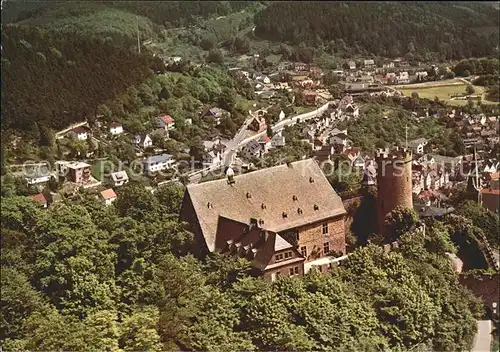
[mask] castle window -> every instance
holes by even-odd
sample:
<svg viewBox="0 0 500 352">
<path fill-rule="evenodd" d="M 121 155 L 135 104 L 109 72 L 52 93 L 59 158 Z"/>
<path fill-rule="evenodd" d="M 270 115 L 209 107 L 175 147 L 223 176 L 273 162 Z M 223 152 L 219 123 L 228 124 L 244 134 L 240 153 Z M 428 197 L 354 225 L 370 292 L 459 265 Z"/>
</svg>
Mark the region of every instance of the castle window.
<svg viewBox="0 0 500 352">
<path fill-rule="evenodd" d="M 278 254 L 276 255 L 275 256 L 275 261 L 277 262 L 282 261 L 284 257 L 283 254 Z"/>
<path fill-rule="evenodd" d="M 326 222 L 322 224 L 322 232 L 323 234 L 327 234 L 328 232 L 328 223 Z"/>
<path fill-rule="evenodd" d="M 324 245 L 324 254 L 326 255 L 330 253 L 329 242 L 325 242 Z"/>
<path fill-rule="evenodd" d="M 300 249 L 301 255 L 305 258 L 307 258 L 307 248 L 306 246 L 302 246 Z"/>
</svg>

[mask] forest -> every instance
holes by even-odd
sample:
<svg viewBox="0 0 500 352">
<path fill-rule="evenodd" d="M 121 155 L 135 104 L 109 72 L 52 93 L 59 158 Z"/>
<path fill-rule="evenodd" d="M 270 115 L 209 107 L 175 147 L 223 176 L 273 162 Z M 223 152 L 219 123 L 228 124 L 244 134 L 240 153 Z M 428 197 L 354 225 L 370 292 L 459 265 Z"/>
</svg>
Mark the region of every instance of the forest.
<svg viewBox="0 0 500 352">
<path fill-rule="evenodd" d="M 162 69 L 163 64 L 148 54 L 138 54 L 125 48 L 107 44 L 100 40 L 66 33 L 46 31 L 32 26 L 6 26 L 2 32 L 2 94 L 1 98 L 3 123 L 2 130 L 11 130 L 36 135 L 41 126 L 55 129 L 64 127 L 74 122 L 95 118 L 98 105 L 115 99 L 129 87 L 143 81 L 154 72 Z"/>
<path fill-rule="evenodd" d="M 409 58 L 422 59 L 434 57 L 440 59 L 461 59 L 465 57 L 480 57 L 492 54 L 497 46 L 499 39 L 498 27 L 499 19 L 498 10 L 489 4 L 471 3 L 426 2 L 275 2 L 255 15 L 254 20 L 256 26 L 255 35 L 266 39 L 311 47 L 322 47 L 332 54 L 347 56 L 352 55 L 371 55 L 383 57 L 396 57 L 405 55 Z"/>
<path fill-rule="evenodd" d="M 476 330 L 476 318 L 481 315 L 481 303 L 459 284 L 444 253 L 455 250 L 449 236 L 450 230 L 465 241 L 475 229 L 468 220 L 457 215 L 447 228 L 437 224 L 429 225 L 426 237 L 403 233 L 400 248 L 385 254 L 379 246 L 371 245 L 355 250 L 347 263 L 328 274 L 313 273 L 303 277 L 285 278 L 272 282 L 249 276 L 248 262 L 214 254 L 202 260 L 194 257 L 188 252 L 193 238 L 176 219 L 184 191 L 181 186 L 161 186 L 154 195 L 140 185 L 131 183 L 117 190 L 120 198 L 109 208 L 84 193 L 77 202 L 56 204 L 48 210 L 39 209 L 35 202 L 25 197 L 2 197 L 1 213 L 2 227 L 1 288 L 2 316 L 0 330 L 3 350 L 139 351 L 186 350 L 226 351 L 310 350 L 331 351 L 333 346 L 342 350 L 384 350 L 390 347 L 396 349 L 466 350 L 470 345 Z"/>
</svg>

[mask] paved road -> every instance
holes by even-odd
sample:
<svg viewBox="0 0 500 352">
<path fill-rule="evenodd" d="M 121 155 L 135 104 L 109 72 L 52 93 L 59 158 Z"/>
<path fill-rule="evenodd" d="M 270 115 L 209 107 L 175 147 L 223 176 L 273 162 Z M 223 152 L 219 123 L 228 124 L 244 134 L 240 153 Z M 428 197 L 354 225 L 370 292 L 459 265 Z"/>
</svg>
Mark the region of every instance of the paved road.
<svg viewBox="0 0 500 352">
<path fill-rule="evenodd" d="M 474 340 L 474 345 L 471 352 L 489 352 L 491 347 L 491 340 L 492 336 L 491 335 L 492 325 L 490 320 L 482 320 L 478 321 L 477 320 L 478 330 Z"/>
<path fill-rule="evenodd" d="M 234 155 L 236 154 L 237 148 L 241 147 L 245 145 L 251 141 L 258 139 L 266 135 L 267 131 L 263 131 L 245 139 L 241 140 L 240 139 L 244 133 L 243 129 L 243 134 L 236 137 L 232 140 L 231 147 L 230 149 L 229 145 L 224 156 L 224 165 L 228 166 L 232 163 Z M 304 121 L 308 120 L 322 114 L 328 109 L 329 102 L 322 106 L 317 109 L 310 112 L 294 116 L 279 122 L 272 127 L 273 133 L 287 126 L 297 123 L 297 120 Z"/>
</svg>

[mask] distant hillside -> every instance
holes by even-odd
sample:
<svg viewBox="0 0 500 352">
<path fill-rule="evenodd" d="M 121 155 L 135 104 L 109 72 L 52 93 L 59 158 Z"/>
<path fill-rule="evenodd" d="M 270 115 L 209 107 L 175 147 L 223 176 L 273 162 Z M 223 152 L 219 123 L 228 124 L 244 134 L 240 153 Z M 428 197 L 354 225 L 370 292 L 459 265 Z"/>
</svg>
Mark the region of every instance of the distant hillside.
<svg viewBox="0 0 500 352">
<path fill-rule="evenodd" d="M 95 9 L 105 6 L 111 9 L 120 10 L 136 15 L 138 15 L 148 18 L 156 24 L 167 26 L 181 26 L 197 24 L 200 19 L 206 19 L 213 16 L 223 16 L 233 12 L 237 12 L 245 8 L 253 3 L 252 1 L 91 1 L 45 1 L 27 2 L 16 0 L 8 0 L 3 4 L 2 17 L 3 23 L 10 23 L 34 18 L 43 19 L 51 19 L 54 14 L 50 11 L 55 9 L 55 13 L 62 19 L 71 16 L 78 16 L 82 8 Z M 61 8 L 65 9 L 66 13 L 61 12 Z"/>
<path fill-rule="evenodd" d="M 142 81 L 152 74 L 152 69 L 162 67 L 148 54 L 139 55 L 135 52 L 123 47 L 118 47 L 97 39 L 91 39 L 73 34 L 47 31 L 33 26 L 8 25 L 2 29 L 2 88 L 1 93 L 2 129 L 13 129 L 36 136 L 41 127 L 59 128 L 74 122 L 95 116 L 97 106 L 115 98 L 129 87 Z"/>
<path fill-rule="evenodd" d="M 155 26 L 152 21 L 144 17 L 120 10 L 94 3 L 84 4 L 67 4 L 67 3 L 55 8 L 49 9 L 35 16 L 16 23 L 17 24 L 35 25 L 46 29 L 69 33 L 77 33 L 89 37 L 93 37 L 117 39 L 129 39 L 133 38 L 135 41 L 138 25 L 142 37 L 152 37 L 155 33 Z"/>
<path fill-rule="evenodd" d="M 256 35 L 266 39 L 323 48 L 330 53 L 340 55 L 373 55 L 387 57 L 395 57 L 408 54 L 421 58 L 434 56 L 439 59 L 458 59 L 466 57 L 479 57 L 491 54 L 499 41 L 499 11 L 489 4 L 475 3 L 427 2 L 281 2 L 275 2 L 255 15 Z"/>
</svg>

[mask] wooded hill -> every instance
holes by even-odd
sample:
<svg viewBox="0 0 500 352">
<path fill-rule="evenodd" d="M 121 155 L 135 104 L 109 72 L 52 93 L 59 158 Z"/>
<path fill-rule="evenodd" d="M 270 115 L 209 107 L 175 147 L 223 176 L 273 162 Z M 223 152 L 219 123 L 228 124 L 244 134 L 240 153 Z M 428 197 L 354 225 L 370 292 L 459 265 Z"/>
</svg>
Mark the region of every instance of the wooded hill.
<svg viewBox="0 0 500 352">
<path fill-rule="evenodd" d="M 95 115 L 98 105 L 115 98 L 127 88 L 145 80 L 152 72 L 151 68 L 160 69 L 161 65 L 148 54 L 140 55 L 126 48 L 113 46 L 101 40 L 87 38 L 68 33 L 46 31 L 30 26 L 5 26 L 2 32 L 2 94 L 1 98 L 3 123 L 2 129 L 13 129 L 24 132 L 37 131 L 40 126 L 59 128 Z"/>
<path fill-rule="evenodd" d="M 348 2 L 276 2 L 255 15 L 254 19 L 256 26 L 255 34 L 263 38 L 314 47 L 323 47 L 326 51 L 340 55 L 372 55 L 386 57 L 395 57 L 409 54 L 424 58 L 432 54 L 439 59 L 460 59 L 466 57 L 479 57 L 491 54 L 498 45 L 499 10 L 489 4 L 440 2 Z"/>
</svg>

